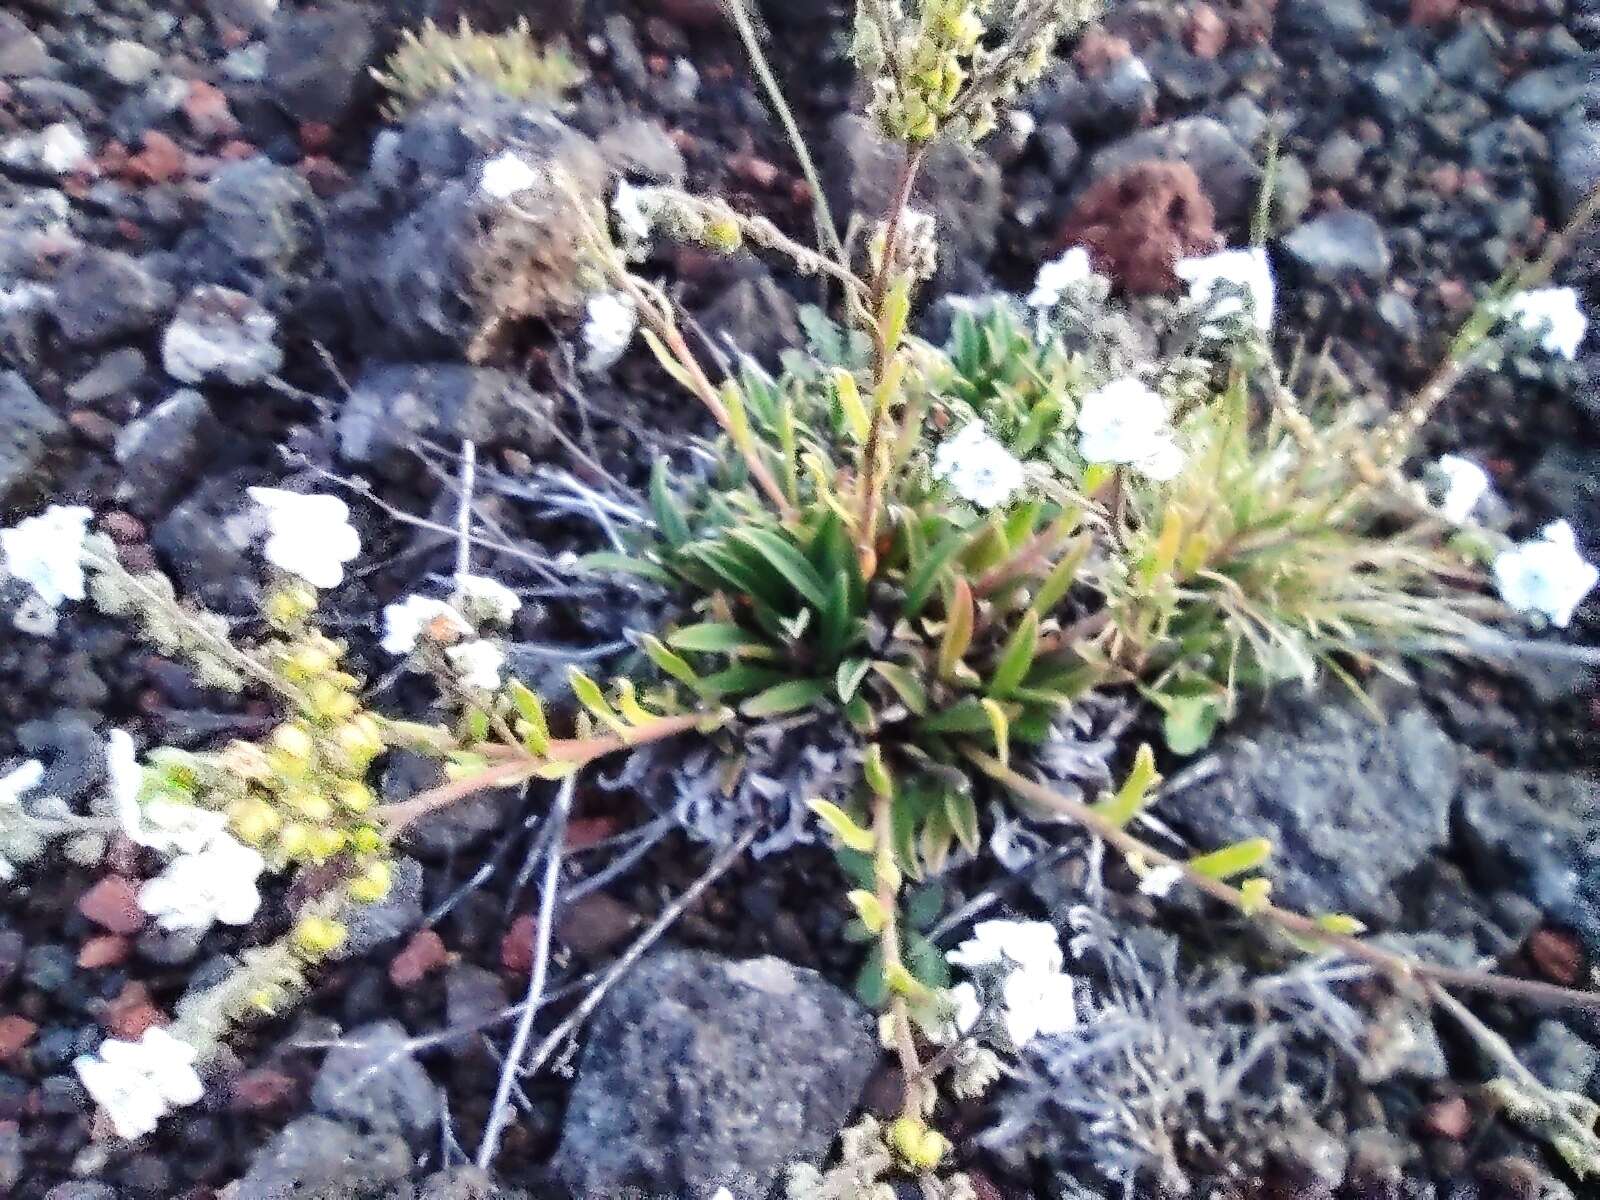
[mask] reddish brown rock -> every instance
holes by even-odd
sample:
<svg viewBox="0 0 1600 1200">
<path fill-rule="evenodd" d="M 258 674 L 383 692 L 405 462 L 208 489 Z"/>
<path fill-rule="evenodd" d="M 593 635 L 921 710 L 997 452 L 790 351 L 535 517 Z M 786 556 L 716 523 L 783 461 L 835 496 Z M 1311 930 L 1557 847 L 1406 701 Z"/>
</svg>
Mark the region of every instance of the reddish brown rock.
<svg viewBox="0 0 1600 1200">
<path fill-rule="evenodd" d="M 1425 27 L 1440 26 L 1454 22 L 1459 13 L 1461 6 L 1460 0 L 1411 0 L 1408 19 L 1411 25 Z"/>
<path fill-rule="evenodd" d="M 1131 56 L 1132 48 L 1127 39 L 1109 33 L 1096 25 L 1090 29 L 1081 37 L 1073 55 L 1073 60 L 1080 70 L 1092 78 L 1098 78 L 1108 70 Z"/>
<path fill-rule="evenodd" d="M 36 1023 L 19 1015 L 11 1014 L 0 1017 L 0 1063 L 8 1063 L 15 1059 L 37 1033 L 38 1027 Z"/>
<path fill-rule="evenodd" d="M 142 135 L 142 151 L 129 159 L 124 171 L 125 177 L 136 183 L 155 184 L 170 182 L 181 177 L 186 171 L 187 155 L 169 136 L 150 129 Z"/>
<path fill-rule="evenodd" d="M 300 124 L 298 128 L 299 141 L 303 151 L 307 154 L 325 154 L 333 144 L 333 129 L 328 123 L 307 121 Z"/>
<path fill-rule="evenodd" d="M 1418 1117 L 1418 1131 L 1427 1136 L 1444 1138 L 1453 1141 L 1463 1141 L 1472 1130 L 1472 1115 L 1469 1103 L 1462 1097 L 1457 1096 L 1433 1102 L 1424 1107 Z"/>
<path fill-rule="evenodd" d="M 100 1023 L 112 1037 L 124 1040 L 136 1040 L 152 1027 L 165 1023 L 165 1017 L 150 1000 L 146 987 L 141 983 L 130 981 L 117 996 L 108 1002 L 100 1015 Z"/>
<path fill-rule="evenodd" d="M 576 818 L 568 822 L 564 839 L 564 848 L 568 853 L 582 850 L 597 844 L 616 834 L 619 829 L 619 822 L 614 817 L 592 817 L 588 818 Z"/>
<path fill-rule="evenodd" d="M 113 934 L 132 934 L 141 930 L 146 922 L 146 915 L 137 904 L 138 885 L 124 876 L 110 875 L 102 879 L 80 898 L 77 906 L 80 913 L 88 919 Z"/>
<path fill-rule="evenodd" d="M 139 518 L 123 510 L 112 510 L 99 519 L 101 527 L 117 545 L 128 545 L 143 542 L 148 535 L 147 527 Z"/>
<path fill-rule="evenodd" d="M 1227 25 L 1210 4 L 1200 3 L 1191 10 L 1185 25 L 1184 36 L 1186 45 L 1196 57 L 1209 60 L 1217 58 L 1227 46 L 1229 33 Z"/>
<path fill-rule="evenodd" d="M 226 95 L 213 84 L 202 80 L 194 80 L 189 83 L 189 91 L 181 106 L 191 129 L 198 137 L 206 138 L 228 136 L 238 131 L 239 124 L 231 112 Z"/>
<path fill-rule="evenodd" d="M 451 956 L 439 934 L 431 929 L 421 929 L 413 936 L 404 948 L 391 959 L 388 969 L 389 980 L 398 988 L 406 989 L 414 986 L 430 974 L 448 963 Z"/>
<path fill-rule="evenodd" d="M 1526 946 L 1528 958 L 1543 979 L 1565 986 L 1574 986 L 1584 973 L 1585 955 L 1576 937 L 1564 931 L 1544 927 L 1531 935 Z"/>
<path fill-rule="evenodd" d="M 77 959 L 77 966 L 87 970 L 96 970 L 117 965 L 125 961 L 131 952 L 132 942 L 127 937 L 116 935 L 104 935 L 91 938 L 81 946 Z"/>
<path fill-rule="evenodd" d="M 595 892 L 583 897 L 559 915 L 556 925 L 556 934 L 562 944 L 586 958 L 597 958 L 628 941 L 639 922 L 638 914 L 624 904 L 603 892 Z"/>
<path fill-rule="evenodd" d="M 1072 210 L 1057 241 L 1057 251 L 1079 244 L 1089 250 L 1096 268 L 1132 293 L 1161 293 L 1175 291 L 1179 282 L 1173 270 L 1179 258 L 1208 253 L 1220 247 L 1213 206 L 1204 194 L 1194 170 L 1186 164 L 1155 161 L 1134 164 L 1091 185 Z"/>
<path fill-rule="evenodd" d="M 729 167 L 740 180 L 753 186 L 764 189 L 772 189 L 781 178 L 781 173 L 778 167 L 766 160 L 752 154 L 738 154 L 729 159 Z"/>
<path fill-rule="evenodd" d="M 295 1080 L 285 1073 L 267 1068 L 261 1068 L 243 1072 L 232 1080 L 229 1086 L 229 1107 L 236 1112 L 255 1112 L 286 1108 L 297 1099 L 299 1088 Z"/>
<path fill-rule="evenodd" d="M 500 950 L 501 965 L 506 971 L 521 975 L 531 971 L 533 958 L 533 943 L 537 922 L 531 914 L 522 914 L 514 920 L 503 937 Z"/>
</svg>

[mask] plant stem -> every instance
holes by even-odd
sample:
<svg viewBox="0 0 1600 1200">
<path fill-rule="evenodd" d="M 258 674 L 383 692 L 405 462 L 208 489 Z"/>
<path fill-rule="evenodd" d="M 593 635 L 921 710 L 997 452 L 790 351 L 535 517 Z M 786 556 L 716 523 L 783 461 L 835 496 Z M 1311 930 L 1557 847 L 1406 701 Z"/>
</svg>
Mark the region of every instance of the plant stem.
<svg viewBox="0 0 1600 1200">
<path fill-rule="evenodd" d="M 1548 1004 L 1600 1008 L 1600 995 L 1540 982 L 1428 963 L 1378 948 L 1359 938 L 1329 931 L 1312 918 L 1268 903 L 1254 904 L 1238 888 L 1193 869 L 1187 862 L 1157 850 L 1088 806 L 1028 779 L 976 747 L 966 747 L 963 753 L 974 765 L 1005 788 L 1084 827 L 1125 855 L 1135 856 L 1152 865 L 1176 867 L 1190 885 L 1248 917 L 1262 918 L 1292 936 L 1334 947 L 1378 969 L 1402 984 L 1419 981 Z"/>
<path fill-rule="evenodd" d="M 636 727 L 624 735 L 552 741 L 547 756 L 540 757 L 521 751 L 510 761 L 498 763 L 472 775 L 421 793 L 404 802 L 383 807 L 378 813 L 393 837 L 417 819 L 483 791 L 517 785 L 535 777 L 541 767 L 554 763 L 573 763 L 579 768 L 608 755 L 666 739 L 696 729 L 706 718 L 706 713 L 688 713 L 662 717 L 647 725 Z"/>
<path fill-rule="evenodd" d="M 903 970 L 898 924 L 897 895 L 892 838 L 892 794 L 875 797 L 873 831 L 876 843 L 876 863 L 875 867 L 876 899 L 884 915 L 884 922 L 879 934 L 885 977 L 890 980 Z M 902 1115 L 918 1121 L 922 1120 L 922 1107 L 917 1097 L 923 1072 L 916 1048 L 906 998 L 893 988 L 891 981 L 890 1012 L 895 1047 L 904 1079 Z"/>
<path fill-rule="evenodd" d="M 751 64 L 771 106 L 779 117 L 811 193 L 813 212 L 820 247 L 826 250 L 841 267 L 848 267 L 848 260 L 822 186 L 821 179 L 802 132 L 765 55 L 743 0 L 724 0 L 725 5 L 750 58 Z"/>
</svg>

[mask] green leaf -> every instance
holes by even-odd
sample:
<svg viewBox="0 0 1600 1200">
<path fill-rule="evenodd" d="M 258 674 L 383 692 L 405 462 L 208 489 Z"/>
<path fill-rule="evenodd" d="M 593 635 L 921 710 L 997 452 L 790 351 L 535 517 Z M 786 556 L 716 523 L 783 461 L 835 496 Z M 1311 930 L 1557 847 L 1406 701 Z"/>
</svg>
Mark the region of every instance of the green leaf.
<svg viewBox="0 0 1600 1200">
<path fill-rule="evenodd" d="M 680 628 L 667 636 L 667 644 L 677 649 L 696 652 L 715 653 L 747 649 L 760 644 L 752 642 L 752 634 L 736 624 L 727 622 L 706 622 Z"/>
<path fill-rule="evenodd" d="M 881 746 L 877 743 L 868 744 L 863 760 L 863 776 L 874 795 L 883 798 L 892 798 L 894 794 L 894 782 L 884 758 Z"/>
<path fill-rule="evenodd" d="M 540 757 L 547 755 L 550 747 L 549 729 L 542 703 L 537 695 L 519 680 L 513 679 L 508 683 L 506 691 L 526 727 L 522 732 L 524 743 L 529 752 Z"/>
<path fill-rule="evenodd" d="M 1049 396 L 1036 404 L 1030 413 L 1027 420 L 1012 441 L 1011 450 L 1019 456 L 1024 457 L 1032 453 L 1063 416 L 1064 408 L 1060 401 Z"/>
<path fill-rule="evenodd" d="M 577 668 L 568 666 L 569 685 L 578 701 L 603 723 L 617 733 L 626 734 L 629 730 L 627 723 L 615 712 L 597 683 Z"/>
<path fill-rule="evenodd" d="M 906 896 L 903 908 L 905 926 L 911 929 L 926 930 L 936 923 L 943 913 L 946 901 L 946 891 L 942 883 L 932 882 L 914 889 Z"/>
<path fill-rule="evenodd" d="M 833 803 L 819 799 L 808 801 L 808 806 L 826 825 L 843 846 L 850 850 L 863 854 L 870 854 L 874 848 L 874 838 L 872 832 L 857 823 L 850 815 Z"/>
<path fill-rule="evenodd" d="M 861 922 L 868 931 L 874 934 L 880 933 L 887 922 L 888 916 L 883 906 L 872 892 L 864 889 L 857 889 L 847 893 L 847 900 L 856 911 Z"/>
<path fill-rule="evenodd" d="M 922 717 L 927 711 L 927 693 L 922 683 L 912 671 L 900 665 L 880 660 L 871 663 L 871 669 L 886 681 L 913 715 Z"/>
<path fill-rule="evenodd" d="M 661 366 L 677 383 L 691 393 L 696 391 L 695 385 L 692 379 L 656 334 L 648 328 L 641 328 L 640 333 Z"/>
<path fill-rule="evenodd" d="M 1272 851 L 1272 842 L 1264 836 L 1241 841 L 1225 848 L 1192 858 L 1187 862 L 1190 868 L 1213 879 L 1226 880 L 1255 869 L 1267 861 Z"/>
<path fill-rule="evenodd" d="M 1364 932 L 1367 928 L 1366 924 L 1353 916 L 1341 913 L 1322 914 L 1316 918 L 1316 924 L 1322 929 L 1332 934 L 1343 936 L 1356 936 Z"/>
<path fill-rule="evenodd" d="M 905 954 L 907 966 L 918 982 L 930 990 L 943 990 L 951 986 L 951 975 L 949 966 L 944 954 L 927 938 L 917 933 L 907 933 L 905 940 Z"/>
<path fill-rule="evenodd" d="M 996 753 L 1003 767 L 1009 764 L 1010 722 L 1004 710 L 999 703 L 992 699 L 985 698 L 978 702 L 986 717 L 996 745 Z"/>
<path fill-rule="evenodd" d="M 1092 806 L 1093 811 L 1119 828 L 1126 827 L 1148 802 L 1151 792 L 1160 779 L 1155 767 L 1153 749 L 1147 744 L 1141 744 L 1130 772 L 1117 792 Z"/>
<path fill-rule="evenodd" d="M 848 659 L 840 664 L 835 677 L 836 691 L 841 702 L 848 702 L 853 698 L 871 666 L 866 659 Z"/>
<path fill-rule="evenodd" d="M 881 941 L 870 949 L 857 977 L 854 990 L 861 1003 L 869 1009 L 879 1009 L 888 1003 L 889 989 L 884 970 L 884 954 Z"/>
<path fill-rule="evenodd" d="M 885 295 L 881 310 L 880 328 L 886 353 L 893 353 L 899 346 L 909 314 L 911 301 L 911 279 L 909 275 L 901 275 Z"/>
<path fill-rule="evenodd" d="M 849 432 L 857 444 L 864 444 L 868 439 L 870 432 L 870 420 L 860 394 L 856 379 L 852 373 L 841 369 L 834 373 L 834 389 Z"/>
<path fill-rule="evenodd" d="M 938 656 L 937 669 L 941 678 L 950 678 L 970 646 L 975 626 L 975 604 L 970 586 L 965 579 L 958 577 L 953 580 L 949 610 Z"/>
<path fill-rule="evenodd" d="M 1049 614 L 1070 590 L 1094 544 L 1092 538 L 1085 535 L 1068 546 L 1065 552 L 1051 572 L 1036 590 L 1030 607 L 1042 617 Z"/>
<path fill-rule="evenodd" d="M 743 663 L 737 663 L 725 670 L 708 675 L 700 681 L 700 685 L 707 694 L 723 697 L 746 695 L 774 686 L 789 679 L 784 672 L 767 667 L 760 667 Z"/>
<path fill-rule="evenodd" d="M 580 557 L 577 564 L 581 569 L 598 573 L 623 573 L 635 575 L 669 587 L 675 586 L 678 582 L 672 574 L 658 564 L 641 556 L 633 556 L 610 552 L 591 552 Z"/>
<path fill-rule="evenodd" d="M 873 853 L 854 850 L 840 843 L 834 849 L 835 856 L 846 878 L 861 888 L 872 890 L 876 888 L 876 876 Z"/>
<path fill-rule="evenodd" d="M 777 716 L 807 708 L 826 696 L 827 688 L 820 682 L 813 680 L 795 680 L 768 688 L 747 700 L 739 708 L 745 716 L 755 718 Z"/>
<path fill-rule="evenodd" d="M 1005 698 L 1023 681 L 1032 666 L 1038 643 L 1039 625 L 1039 613 L 1029 609 L 1005 643 L 994 673 L 987 689 L 990 695 Z"/>
<path fill-rule="evenodd" d="M 978 733 L 992 729 L 989 717 L 977 698 L 965 697 L 948 708 L 933 714 L 919 722 L 918 727 L 921 731 L 931 733 Z"/>
<path fill-rule="evenodd" d="M 1206 747 L 1214 736 L 1221 716 L 1221 705 L 1216 697 L 1200 695 L 1167 697 L 1161 706 L 1165 709 L 1163 720 L 1163 734 L 1170 751 L 1180 755 L 1193 755 Z"/>
<path fill-rule="evenodd" d="M 977 853 L 980 846 L 979 819 L 975 801 L 971 791 L 953 788 L 945 793 L 944 801 L 946 816 L 953 831 L 963 847 L 970 853 Z"/>
<path fill-rule="evenodd" d="M 745 542 L 758 552 L 778 573 L 817 610 L 826 609 L 828 602 L 827 590 L 821 577 L 801 553 L 780 536 L 768 530 L 739 529 L 734 531 L 733 536 Z"/>
<path fill-rule="evenodd" d="M 947 534 L 936 543 L 916 566 L 908 580 L 902 614 L 907 618 L 914 618 L 920 613 L 937 586 L 939 574 L 969 539 L 971 535 L 969 531 L 957 529 Z"/>
<path fill-rule="evenodd" d="M 657 528 L 662 538 L 672 550 L 677 550 L 689 541 L 691 532 L 681 513 L 678 500 L 673 494 L 670 481 L 668 460 L 664 456 L 657 459 L 652 469 L 649 490 L 651 504 Z"/>
<path fill-rule="evenodd" d="M 701 679 L 688 662 L 673 652 L 655 636 L 645 635 L 640 640 L 640 644 L 654 665 L 664 673 L 691 688 L 699 694 L 704 694 L 705 688 Z"/>
</svg>

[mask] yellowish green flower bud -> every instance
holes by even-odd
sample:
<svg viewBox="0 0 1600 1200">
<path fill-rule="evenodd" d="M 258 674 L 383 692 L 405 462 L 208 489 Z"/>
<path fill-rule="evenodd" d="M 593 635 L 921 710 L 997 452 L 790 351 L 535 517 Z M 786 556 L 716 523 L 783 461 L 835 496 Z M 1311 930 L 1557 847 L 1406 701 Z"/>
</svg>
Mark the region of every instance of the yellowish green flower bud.
<svg viewBox="0 0 1600 1200">
<path fill-rule="evenodd" d="M 736 252 L 742 245 L 743 237 L 738 224 L 732 217 L 719 217 L 708 221 L 705 230 L 705 240 L 710 247 L 722 253 L 729 254 Z"/>
<path fill-rule="evenodd" d="M 315 752 L 315 744 L 311 732 L 299 721 L 279 725 L 271 734 L 271 746 L 289 759 L 309 763 Z"/>
<path fill-rule="evenodd" d="M 313 824 L 321 824 L 327 822 L 334 814 L 333 804 L 323 793 L 307 788 L 299 788 L 284 794 L 283 801 L 286 807 Z"/>
<path fill-rule="evenodd" d="M 902 1116 L 890 1126 L 890 1143 L 909 1167 L 921 1171 L 931 1170 L 937 1166 L 949 1148 L 949 1141 L 922 1122 L 908 1116 Z"/>
<path fill-rule="evenodd" d="M 388 863 L 380 860 L 369 863 L 359 875 L 350 882 L 348 890 L 352 899 L 364 903 L 377 903 L 387 896 L 392 885 L 392 871 Z"/>
<path fill-rule="evenodd" d="M 295 860 L 303 859 L 310 856 L 312 827 L 300 822 L 293 822 L 284 826 L 278 835 L 278 847 L 287 858 Z"/>
<path fill-rule="evenodd" d="M 354 695 L 326 679 L 320 679 L 310 685 L 308 699 L 313 713 L 322 720 L 341 721 L 353 716 L 359 707 L 359 702 Z"/>
<path fill-rule="evenodd" d="M 312 828 L 309 833 L 309 855 L 314 862 L 324 862 L 338 854 L 345 848 L 347 841 L 345 833 L 341 830 L 324 826 Z"/>
<path fill-rule="evenodd" d="M 335 790 L 335 799 L 343 810 L 353 815 L 361 815 L 371 810 L 375 803 L 375 797 L 370 787 L 358 780 L 342 780 L 337 783 Z"/>
<path fill-rule="evenodd" d="M 347 939 L 347 929 L 338 922 L 321 916 L 310 916 L 301 919 L 295 926 L 291 936 L 294 947 L 302 956 L 314 962 L 322 959 L 335 950 Z"/>
<path fill-rule="evenodd" d="M 315 590 L 305 584 L 289 583 L 275 589 L 265 598 L 264 613 L 269 623 L 279 630 L 288 630 L 300 626 L 317 608 L 317 599 Z"/>
<path fill-rule="evenodd" d="M 236 804 L 230 812 L 230 824 L 237 837 L 246 844 L 255 847 L 262 847 L 278 832 L 283 823 L 277 811 L 268 803 L 258 798 L 251 798 Z"/>
<path fill-rule="evenodd" d="M 348 838 L 351 849 L 358 854 L 364 855 L 377 853 L 385 848 L 385 841 L 380 830 L 371 826 L 359 826 L 349 831 Z"/>
</svg>

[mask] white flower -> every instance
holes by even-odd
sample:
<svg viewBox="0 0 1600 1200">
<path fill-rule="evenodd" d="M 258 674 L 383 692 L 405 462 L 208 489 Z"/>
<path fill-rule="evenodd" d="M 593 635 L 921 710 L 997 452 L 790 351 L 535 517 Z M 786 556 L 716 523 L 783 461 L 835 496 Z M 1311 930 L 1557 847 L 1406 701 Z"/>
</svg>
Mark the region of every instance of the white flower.
<svg viewBox="0 0 1600 1200">
<path fill-rule="evenodd" d="M 499 624 L 508 624 L 522 605 L 521 598 L 512 590 L 491 577 L 472 574 L 461 574 L 456 577 L 456 587 L 469 607 L 483 614 L 484 619 Z"/>
<path fill-rule="evenodd" d="M 1074 245 L 1058 258 L 1041 266 L 1037 274 L 1034 287 L 1025 302 L 1032 308 L 1049 309 L 1055 306 L 1069 287 L 1092 277 L 1094 273 L 1087 249 Z"/>
<path fill-rule="evenodd" d="M 337 587 L 343 581 L 343 564 L 355 558 L 360 551 L 359 534 L 348 522 L 349 508 L 340 498 L 319 494 L 301 494 L 275 488 L 255 487 L 249 489 L 250 497 L 268 511 L 269 535 L 264 554 L 271 563 L 319 588 Z"/>
<path fill-rule="evenodd" d="M 29 760 L 0 778 L 0 825 L 5 821 L 4 810 L 9 807 L 20 806 L 22 796 L 38 786 L 45 774 L 42 764 L 36 760 Z M 9 881 L 15 878 L 16 866 L 0 855 L 0 881 Z"/>
<path fill-rule="evenodd" d="M 198 853 L 222 833 L 228 823 L 224 813 L 159 796 L 140 804 L 144 772 L 139 766 L 132 738 L 124 730 L 114 730 L 108 735 L 107 762 L 113 808 L 123 832 L 135 844 L 152 848 L 165 855 Z"/>
<path fill-rule="evenodd" d="M 1243 290 L 1247 299 L 1234 295 L 1218 299 L 1211 311 L 1213 318 L 1226 318 L 1239 314 L 1247 308 L 1256 328 L 1263 332 L 1271 330 L 1275 304 L 1275 283 L 1265 248 L 1253 247 L 1248 249 L 1226 250 L 1206 256 L 1181 259 L 1175 265 L 1175 273 L 1189 285 L 1188 298 L 1191 304 L 1198 307 L 1209 306 L 1220 285 L 1229 284 Z M 1219 332 L 1215 326 L 1207 326 L 1205 333 Z"/>
<path fill-rule="evenodd" d="M 92 510 L 85 507 L 54 505 L 39 515 L 25 519 L 14 526 L 0 531 L 0 560 L 6 573 L 28 583 L 43 601 L 54 610 L 65 600 L 82 600 L 86 592 L 82 560 L 83 546 Z"/>
<path fill-rule="evenodd" d="M 635 187 L 624 180 L 620 183 L 612 203 L 612 207 L 625 240 L 637 246 L 642 246 L 649 241 L 654 223 L 646 211 L 651 189 Z"/>
<path fill-rule="evenodd" d="M 1074 983 L 1071 977 L 1056 971 L 1022 969 L 1011 972 L 1000 984 L 1003 1007 L 1001 1019 L 1008 1038 L 1014 1048 L 1020 1051 L 1037 1036 L 1049 1036 L 1067 1032 L 1078 1024 Z"/>
<path fill-rule="evenodd" d="M 156 1026 L 147 1030 L 137 1042 L 109 1039 L 100 1045 L 97 1056 L 80 1055 L 73 1065 L 87 1091 L 108 1115 L 118 1135 L 128 1140 L 153 1132 L 161 1118 L 176 1109 L 196 1103 L 203 1097 L 203 1086 L 194 1068 L 196 1049 Z"/>
<path fill-rule="evenodd" d="M 541 177 L 520 155 L 510 150 L 505 150 L 484 163 L 480 173 L 479 184 L 480 191 L 496 200 L 506 200 L 539 184 Z"/>
<path fill-rule="evenodd" d="M 1138 886 L 1138 890 L 1145 895 L 1164 898 L 1170 894 L 1174 886 L 1183 879 L 1183 871 L 1175 864 L 1165 864 L 1153 868 L 1144 874 Z"/>
<path fill-rule="evenodd" d="M 939 1046 L 948 1046 L 972 1031 L 983 1013 L 983 1003 L 975 986 L 970 982 L 962 982 L 944 991 L 941 1003 L 930 1007 L 917 1018 L 919 1028 L 930 1042 Z"/>
<path fill-rule="evenodd" d="M 436 627 L 437 631 L 466 636 L 474 632 L 466 619 L 454 606 L 443 600 L 413 594 L 408 596 L 403 601 L 387 605 L 383 615 L 385 631 L 381 644 L 384 650 L 395 656 L 405 656 L 413 652 L 424 630 Z"/>
<path fill-rule="evenodd" d="M 1064 961 L 1054 927 L 1046 922 L 996 919 L 980 922 L 974 928 L 972 936 L 947 955 L 948 961 L 971 970 L 990 967 L 998 967 L 1045 973 L 1060 972 Z"/>
<path fill-rule="evenodd" d="M 505 653 L 492 642 L 480 639 L 446 649 L 446 654 L 464 686 L 490 691 L 496 691 L 501 685 L 501 676 L 505 661 Z"/>
<path fill-rule="evenodd" d="M 1558 627 L 1566 628 L 1578 605 L 1600 580 L 1600 570 L 1579 555 L 1573 530 L 1564 519 L 1544 527 L 1539 538 L 1502 551 L 1493 562 L 1493 574 L 1498 591 L 1506 604 L 1517 611 L 1540 613 Z"/>
<path fill-rule="evenodd" d="M 197 853 L 185 854 L 171 862 L 161 875 L 142 886 L 138 899 L 141 909 L 155 917 L 164 930 L 206 930 L 215 922 L 238 926 L 250 923 L 261 901 L 255 882 L 265 867 L 262 855 L 223 832 Z"/>
<path fill-rule="evenodd" d="M 1127 376 L 1107 384 L 1083 397 L 1077 418 L 1080 455 L 1090 463 L 1107 463 L 1131 466 L 1152 480 L 1165 481 L 1176 476 L 1184 460 L 1170 428 L 1168 401 L 1134 377 Z"/>
<path fill-rule="evenodd" d="M 1571 287 L 1547 287 L 1518 293 L 1509 298 L 1506 309 L 1507 318 L 1527 332 L 1539 337 L 1542 348 L 1548 352 L 1570 360 L 1574 359 L 1586 332 L 1588 322 L 1581 309 L 1577 292 Z"/>
<path fill-rule="evenodd" d="M 979 423 L 973 423 L 942 443 L 936 453 L 933 468 L 936 477 L 947 482 L 960 498 L 982 509 L 992 509 L 1007 502 L 1025 483 L 1025 475 L 1023 465 Z"/>
<path fill-rule="evenodd" d="M 610 370 L 622 357 L 637 330 L 638 320 L 636 308 L 631 298 L 616 292 L 604 292 L 594 296 L 588 301 L 582 335 L 586 350 L 579 367 L 587 374 L 598 375 Z"/>
<path fill-rule="evenodd" d="M 1463 524 L 1467 522 L 1484 497 L 1489 493 L 1491 485 L 1489 477 L 1482 467 L 1468 459 L 1454 454 L 1445 454 L 1434 465 L 1444 485 L 1439 507 L 1446 519 L 1455 524 Z"/>
</svg>

